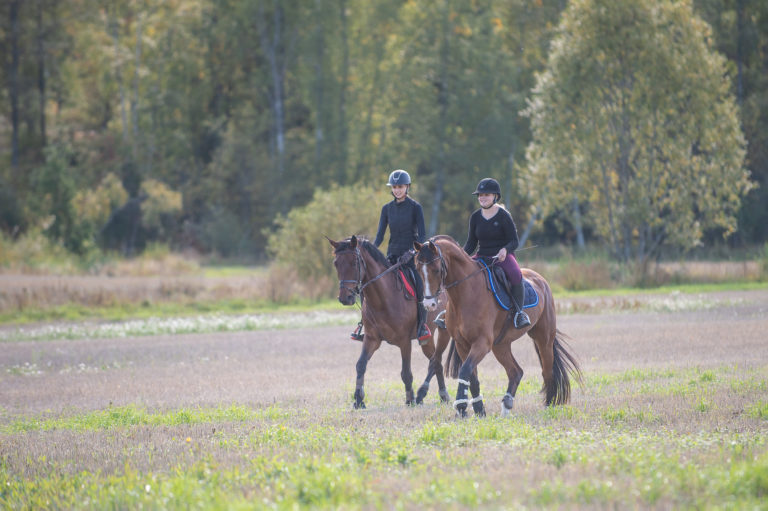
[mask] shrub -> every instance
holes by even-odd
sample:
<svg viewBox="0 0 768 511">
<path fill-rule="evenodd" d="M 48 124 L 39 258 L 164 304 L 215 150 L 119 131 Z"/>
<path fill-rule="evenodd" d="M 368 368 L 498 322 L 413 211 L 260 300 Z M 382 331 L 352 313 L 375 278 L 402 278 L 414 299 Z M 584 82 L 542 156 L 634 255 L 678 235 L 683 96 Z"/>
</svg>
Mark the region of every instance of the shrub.
<svg viewBox="0 0 768 511">
<path fill-rule="evenodd" d="M 267 239 L 267 250 L 277 263 L 288 265 L 294 268 L 300 278 L 318 281 L 323 279 L 336 278 L 330 256 L 331 248 L 324 236 L 336 240 L 343 239 L 353 234 L 372 237 L 376 231 L 381 206 L 390 199 L 387 190 L 370 187 L 357 186 L 341 187 L 335 186 L 328 190 L 316 190 L 312 200 L 305 206 L 292 210 L 286 216 L 278 215 L 275 221 L 277 229 L 273 232 L 265 232 Z"/>
</svg>

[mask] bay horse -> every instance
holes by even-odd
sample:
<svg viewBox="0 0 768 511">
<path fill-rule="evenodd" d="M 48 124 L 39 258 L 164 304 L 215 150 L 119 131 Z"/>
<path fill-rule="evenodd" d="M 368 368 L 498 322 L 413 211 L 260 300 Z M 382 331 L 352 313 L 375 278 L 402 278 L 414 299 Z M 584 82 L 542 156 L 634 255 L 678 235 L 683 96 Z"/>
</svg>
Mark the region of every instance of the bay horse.
<svg viewBox="0 0 768 511">
<path fill-rule="evenodd" d="M 356 303 L 357 297 L 361 296 L 364 333 L 361 353 L 356 365 L 357 376 L 354 397 L 354 409 L 365 408 L 364 377 L 368 362 L 383 341 L 398 347 L 401 353 L 402 362 L 401 377 L 406 391 L 406 405 L 421 404 L 428 393 L 430 382 L 433 376 L 437 377 L 441 402 L 450 402 L 450 396 L 447 391 L 443 374 L 442 356 L 448 344 L 449 336 L 444 328 L 431 328 L 432 335 L 421 347 L 424 354 L 430 361 L 426 378 L 419 388 L 415 401 L 412 385 L 413 377 L 411 370 L 411 341 L 416 338 L 417 317 L 415 296 L 411 301 L 406 299 L 397 269 L 390 266 L 386 257 L 368 240 L 352 236 L 342 241 L 328 240 L 334 250 L 334 263 L 339 280 L 339 292 L 338 299 L 343 305 L 350 306 Z M 444 307 L 439 307 L 428 313 L 427 320 L 430 324 Z"/>
<path fill-rule="evenodd" d="M 514 307 L 509 313 L 498 306 L 490 290 L 484 268 L 466 253 L 451 236 L 438 235 L 423 244 L 415 243 L 417 270 L 421 272 L 425 284 L 424 303 L 427 309 L 437 308 L 439 294 L 446 293 L 448 300 L 445 317 L 446 327 L 453 340 L 446 365 L 446 373 L 458 378 L 458 388 L 454 405 L 459 416 L 464 417 L 470 401 L 477 416 L 485 416 L 485 409 L 477 375 L 477 366 L 490 350 L 506 371 L 509 381 L 506 393 L 502 400 L 502 415 L 510 414 L 523 371 L 512 354 L 511 343 L 526 333 L 531 337 L 542 368 L 544 402 L 546 406 L 569 403 L 571 388 L 569 373 L 581 384 L 581 370 L 576 359 L 567 349 L 563 334 L 556 327 L 555 305 L 551 290 L 546 280 L 533 270 L 522 268 L 523 277 L 528 280 L 538 295 L 538 303 L 527 310 L 532 325 L 519 329 L 513 327 L 507 317 L 515 312 Z M 472 395 L 470 400 L 467 394 L 468 387 Z M 459 369 L 457 357 L 462 363 Z"/>
</svg>

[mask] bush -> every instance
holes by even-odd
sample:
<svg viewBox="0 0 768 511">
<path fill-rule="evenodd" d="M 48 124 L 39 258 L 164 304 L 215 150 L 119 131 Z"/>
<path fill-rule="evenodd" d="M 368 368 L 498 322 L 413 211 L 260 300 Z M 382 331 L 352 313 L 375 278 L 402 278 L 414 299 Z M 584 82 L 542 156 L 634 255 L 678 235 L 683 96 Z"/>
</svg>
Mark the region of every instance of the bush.
<svg viewBox="0 0 768 511">
<path fill-rule="evenodd" d="M 336 240 L 343 239 L 354 234 L 371 237 L 375 234 L 382 205 L 392 198 L 386 189 L 359 186 L 341 187 L 335 186 L 329 190 L 316 190 L 312 200 L 306 206 L 292 210 L 286 216 L 278 215 L 275 221 L 277 227 L 274 232 L 266 232 L 268 253 L 275 259 L 276 263 L 288 265 L 295 269 L 299 278 L 317 281 L 330 278 L 335 280 L 334 268 L 331 262 L 331 248 L 324 236 Z"/>
</svg>

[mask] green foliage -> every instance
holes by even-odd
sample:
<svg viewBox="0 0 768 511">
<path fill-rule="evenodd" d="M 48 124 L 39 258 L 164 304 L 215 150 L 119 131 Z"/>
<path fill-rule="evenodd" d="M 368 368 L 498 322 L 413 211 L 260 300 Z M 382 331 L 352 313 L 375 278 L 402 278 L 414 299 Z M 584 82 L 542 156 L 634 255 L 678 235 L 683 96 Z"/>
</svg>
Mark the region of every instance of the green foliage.
<svg viewBox="0 0 768 511">
<path fill-rule="evenodd" d="M 141 191 L 147 198 L 142 204 L 142 222 L 143 226 L 154 231 L 159 238 L 165 238 L 171 234 L 170 227 L 174 225 L 166 220 L 171 219 L 182 212 L 182 198 L 181 193 L 173 190 L 163 183 L 154 179 L 147 179 L 142 182 L 141 187 Z"/>
<path fill-rule="evenodd" d="M 561 21 L 559 34 L 553 41 L 546 70 L 539 77 L 526 113 L 531 119 L 534 140 L 528 148 L 528 174 L 547 211 L 576 199 L 589 206 L 585 212 L 614 256 L 621 261 L 645 261 L 666 244 L 688 248 L 699 245 L 705 229 L 718 228 L 727 236 L 736 230 L 736 217 L 742 198 L 753 185 L 744 166 L 746 144 L 739 125 L 738 111 L 725 74 L 725 60 L 709 46 L 710 29 L 693 12 L 688 2 L 582 0 L 571 3 Z"/>
<path fill-rule="evenodd" d="M 372 187 L 356 186 L 342 187 L 334 186 L 327 190 L 318 189 L 315 193 L 312 201 L 303 207 L 295 208 L 286 215 L 279 215 L 275 221 L 276 230 L 268 234 L 268 250 L 278 263 L 294 267 L 302 279 L 316 279 L 335 276 L 331 255 L 332 250 L 324 235 L 334 240 L 340 240 L 352 235 L 364 235 L 372 240 L 377 228 L 381 206 L 391 199 L 386 188 L 382 186 Z"/>
<path fill-rule="evenodd" d="M 37 202 L 35 209 L 38 218 L 45 219 L 45 233 L 50 239 L 61 243 L 68 249 L 76 253 L 82 253 L 85 249 L 90 234 L 78 220 L 78 216 L 73 203 L 78 190 L 76 158 L 78 157 L 69 145 L 50 145 L 45 152 L 45 163 L 33 171 L 31 178 Z"/>
<path fill-rule="evenodd" d="M 63 245 L 53 240 L 40 228 L 35 228 L 27 231 L 14 240 L 0 230 L 0 267 L 10 271 L 24 273 L 50 272 L 57 273 L 73 273 L 80 270 L 80 260 L 66 249 Z"/>
</svg>

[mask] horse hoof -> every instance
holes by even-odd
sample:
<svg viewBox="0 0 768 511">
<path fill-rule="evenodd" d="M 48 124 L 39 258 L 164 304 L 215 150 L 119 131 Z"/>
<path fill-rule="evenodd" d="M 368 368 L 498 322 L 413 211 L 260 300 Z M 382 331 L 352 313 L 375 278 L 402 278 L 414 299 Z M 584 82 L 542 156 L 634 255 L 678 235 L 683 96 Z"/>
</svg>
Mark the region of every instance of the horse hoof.
<svg viewBox="0 0 768 511">
<path fill-rule="evenodd" d="M 449 403 L 452 399 L 451 397 L 445 389 L 441 389 L 439 392 L 439 395 L 442 403 Z"/>
<path fill-rule="evenodd" d="M 427 387 L 421 386 L 423 387 L 420 387 L 417 393 L 416 402 L 418 404 L 422 404 L 424 399 L 428 393 L 428 387 Z"/>
<path fill-rule="evenodd" d="M 507 393 L 502 400 L 502 415 L 505 416 L 509 414 L 510 410 L 512 410 L 514 401 L 514 397 Z"/>
<path fill-rule="evenodd" d="M 467 417 L 467 414 L 466 410 L 462 409 L 456 409 L 456 414 L 457 418 L 463 419 Z"/>
<path fill-rule="evenodd" d="M 363 401 L 360 402 L 355 402 L 353 406 L 354 406 L 354 409 L 365 409 L 366 407 Z"/>
</svg>

